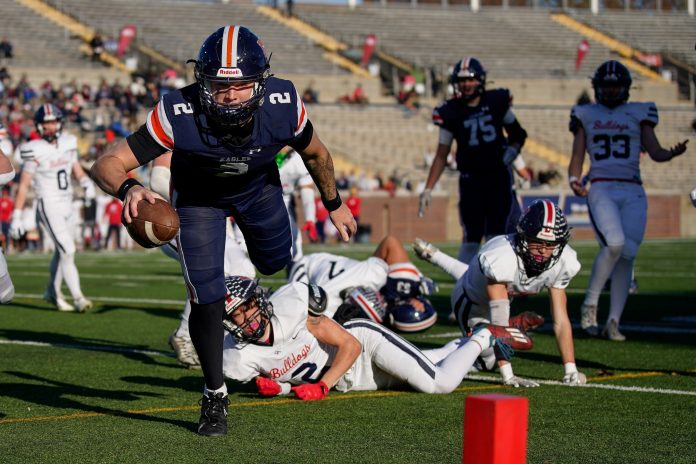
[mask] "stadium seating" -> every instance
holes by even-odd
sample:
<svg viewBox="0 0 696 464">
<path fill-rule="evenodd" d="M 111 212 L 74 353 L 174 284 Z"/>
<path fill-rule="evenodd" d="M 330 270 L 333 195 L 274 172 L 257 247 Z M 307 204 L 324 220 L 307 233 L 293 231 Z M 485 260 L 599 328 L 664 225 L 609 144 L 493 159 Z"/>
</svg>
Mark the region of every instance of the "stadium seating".
<svg viewBox="0 0 696 464">
<path fill-rule="evenodd" d="M 492 76 L 499 78 L 584 78 L 586 73 L 577 76 L 574 70 L 576 49 L 583 37 L 550 20 L 548 12 L 529 9 L 487 9 L 474 13 L 467 9 L 450 8 L 446 9 L 421 6 L 417 9 L 392 7 L 387 8 L 366 6 L 353 10 L 343 7 L 314 6 L 302 4 L 296 8 L 298 16 L 318 28 L 355 47 L 361 47 L 365 36 L 370 33 L 376 33 L 380 49 L 405 61 L 424 67 L 434 66 L 439 70 L 451 66 L 463 56 L 472 55 L 480 58 Z M 583 65 L 592 70 L 610 56 L 607 49 L 593 42 Z"/>
<path fill-rule="evenodd" d="M 36 14 L 30 9 L 13 1 L 3 1 L 0 17 L 0 35 L 8 38 L 13 46 L 14 57 L 6 63 L 14 68 L 26 68 L 67 69 L 71 68 L 88 69 L 105 69 L 101 63 L 92 63 L 79 49 L 82 41 L 71 37 L 67 31 L 50 21 Z M 44 80 L 50 77 L 44 75 Z"/>
<path fill-rule="evenodd" d="M 679 14 L 671 13 L 617 12 L 604 11 L 599 15 L 593 15 L 587 12 L 576 10 L 571 13 L 573 17 L 582 22 L 632 46 L 644 52 L 651 53 L 663 53 L 671 55 L 696 68 L 696 56 L 693 52 L 696 24 L 696 18 L 683 13 Z"/>
<path fill-rule="evenodd" d="M 272 54 L 272 65 L 275 73 L 346 74 L 341 69 L 322 58 L 322 50 L 307 39 L 288 28 L 270 21 L 256 11 L 256 6 L 249 4 L 219 4 L 181 1 L 171 2 L 158 1 L 142 2 L 134 0 L 114 0 L 96 5 L 89 0 L 50 0 L 49 3 L 108 36 L 116 38 L 125 23 L 137 25 L 137 39 L 182 64 L 187 60 L 196 57 L 202 41 L 218 27 L 228 24 L 240 24 L 250 27 L 263 41 L 266 47 Z"/>
</svg>

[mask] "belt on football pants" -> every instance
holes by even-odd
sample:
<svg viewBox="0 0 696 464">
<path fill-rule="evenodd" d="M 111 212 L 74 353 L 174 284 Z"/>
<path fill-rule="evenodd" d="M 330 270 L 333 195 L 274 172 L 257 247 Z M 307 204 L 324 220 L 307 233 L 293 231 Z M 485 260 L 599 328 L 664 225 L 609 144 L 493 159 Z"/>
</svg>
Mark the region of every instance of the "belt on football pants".
<svg viewBox="0 0 696 464">
<path fill-rule="evenodd" d="M 591 183 L 600 182 L 617 182 L 632 183 L 640 185 L 642 185 L 642 181 L 637 179 L 630 179 L 610 178 L 594 178 L 590 180 Z"/>
</svg>

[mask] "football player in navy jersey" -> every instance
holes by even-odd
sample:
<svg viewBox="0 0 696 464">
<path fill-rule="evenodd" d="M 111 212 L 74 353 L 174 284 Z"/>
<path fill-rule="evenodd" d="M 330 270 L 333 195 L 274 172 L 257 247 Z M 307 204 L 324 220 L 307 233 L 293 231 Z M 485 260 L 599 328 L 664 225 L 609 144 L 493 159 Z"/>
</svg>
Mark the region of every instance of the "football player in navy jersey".
<svg viewBox="0 0 696 464">
<path fill-rule="evenodd" d="M 93 165 L 92 175 L 104 191 L 124 200 L 124 218 L 129 223 L 137 214 L 137 204 L 141 199 L 152 203 L 160 196 L 127 177 L 127 173 L 168 151 L 172 151 L 171 182 L 180 223 L 178 239 L 180 260 L 192 308 L 189 324 L 191 337 L 201 362 L 205 383 L 198 433 L 207 436 L 223 436 L 227 430 L 227 392 L 222 370 L 223 318 L 226 290 L 223 270 L 226 217 L 233 215 L 245 237 L 250 258 L 261 274 L 272 274 L 287 266 L 291 258 L 292 237 L 275 158 L 280 149 L 289 144 L 299 153 L 319 190 L 332 221 L 346 242 L 356 230 L 356 223 L 336 191 L 332 159 L 327 149 L 314 131 L 304 106 L 293 84 L 289 81 L 271 77 L 269 61 L 257 36 L 244 26 L 230 25 L 218 29 L 205 40 L 194 63 L 196 83 L 167 94 L 148 115 L 146 124 L 108 152 Z"/>
<path fill-rule="evenodd" d="M 610 294 L 610 311 L 602 335 L 613 341 L 624 341 L 625 337 L 619 330 L 619 323 L 630 289 L 634 259 L 644 235 L 647 216 L 647 201 L 640 174 L 640 152 L 644 149 L 655 162 L 666 162 L 686 152 L 688 139 L 669 149 L 662 148 L 654 129 L 659 122 L 657 106 L 652 102 L 628 102 L 632 80 L 629 70 L 618 61 L 609 60 L 598 67 L 592 79 L 596 103 L 574 106 L 571 112 L 569 129 L 574 134 L 571 159 L 568 170 L 570 187 L 577 196 L 586 197 L 593 227 L 602 247 L 594 261 L 591 278 L 581 310 L 581 326 L 589 335 L 598 336 L 597 311 L 599 296 L 608 278 L 611 277 Z M 586 152 L 590 159 L 589 180 L 591 188 L 587 189 L 581 181 Z"/>
<path fill-rule="evenodd" d="M 459 183 L 460 197 L 459 208 L 464 237 L 459 253 L 459 260 L 468 263 L 476 254 L 483 238 L 512 232 L 521 212 L 513 188 L 512 163 L 517 157 L 527 137 L 526 131 L 520 125 L 511 109 L 512 97 L 508 89 L 485 90 L 486 72 L 477 58 L 467 57 L 455 64 L 450 80 L 454 91 L 454 97 L 441 103 L 433 112 L 433 123 L 440 128 L 438 146 L 424 189 L 420 197 L 419 217 L 423 216 L 431 200 L 431 191 L 439 179 L 447 163 L 453 139 L 457 142 L 456 160 L 460 175 Z"/>
</svg>

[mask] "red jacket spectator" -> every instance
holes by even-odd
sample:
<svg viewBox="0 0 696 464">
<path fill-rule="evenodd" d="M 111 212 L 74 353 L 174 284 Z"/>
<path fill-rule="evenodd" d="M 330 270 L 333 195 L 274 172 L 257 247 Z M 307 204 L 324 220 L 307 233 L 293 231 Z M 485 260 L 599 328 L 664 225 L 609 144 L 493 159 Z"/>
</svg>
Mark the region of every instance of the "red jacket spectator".
<svg viewBox="0 0 696 464">
<path fill-rule="evenodd" d="M 118 199 L 114 198 L 106 205 L 105 209 L 104 216 L 108 218 L 109 225 L 113 226 L 121 224 L 121 218 L 123 207 L 122 202 Z"/>
<path fill-rule="evenodd" d="M 358 223 L 361 212 L 361 198 L 359 198 L 357 192 L 357 188 L 351 188 L 349 197 L 345 200 L 346 206 L 350 209 L 351 213 Z"/>
</svg>

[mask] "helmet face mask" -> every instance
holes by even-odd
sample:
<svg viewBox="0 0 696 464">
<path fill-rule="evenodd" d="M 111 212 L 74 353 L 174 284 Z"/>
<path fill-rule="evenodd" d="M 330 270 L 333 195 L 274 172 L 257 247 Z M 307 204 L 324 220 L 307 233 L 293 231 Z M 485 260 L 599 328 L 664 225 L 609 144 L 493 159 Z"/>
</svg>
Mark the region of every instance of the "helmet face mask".
<svg viewBox="0 0 696 464">
<path fill-rule="evenodd" d="M 624 65 L 617 61 L 613 60 L 609 60 L 598 67 L 592 79 L 592 83 L 595 94 L 595 100 L 599 103 L 609 108 L 613 108 L 625 103 L 628 101 L 630 94 L 630 88 L 632 84 L 632 78 L 629 71 Z"/>
<path fill-rule="evenodd" d="M 262 105 L 265 93 L 266 81 L 270 75 L 270 65 L 260 41 L 250 30 L 243 26 L 231 25 L 219 29 L 209 36 L 202 45 L 197 60 L 193 60 L 195 64 L 194 74 L 199 86 L 199 95 L 203 110 L 213 123 L 224 128 L 232 128 L 245 126 L 251 121 L 256 110 Z"/>
<path fill-rule="evenodd" d="M 268 293 L 259 286 L 257 281 L 241 276 L 227 276 L 225 281 L 228 292 L 225 303 L 225 314 L 223 318 L 223 327 L 229 331 L 238 343 L 243 344 L 260 340 L 265 334 L 273 313 L 273 308 L 268 298 Z"/>
<path fill-rule="evenodd" d="M 455 98 L 468 102 L 483 94 L 485 90 L 486 72 L 479 60 L 472 57 L 467 57 L 456 63 L 450 77 L 450 83 L 453 88 Z"/>
<path fill-rule="evenodd" d="M 34 120 L 37 131 L 43 139 L 50 143 L 55 141 L 60 136 L 62 129 L 62 125 L 63 115 L 59 108 L 52 104 L 44 104 L 35 112 Z"/>
<path fill-rule="evenodd" d="M 565 246 L 568 242 L 570 235 L 570 230 L 565 217 L 559 208 L 549 200 L 536 200 L 527 210 L 518 223 L 514 246 L 517 254 L 521 259 L 528 276 L 536 276 L 549 269 L 559 260 Z"/>
</svg>

